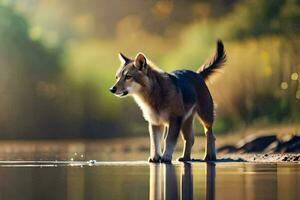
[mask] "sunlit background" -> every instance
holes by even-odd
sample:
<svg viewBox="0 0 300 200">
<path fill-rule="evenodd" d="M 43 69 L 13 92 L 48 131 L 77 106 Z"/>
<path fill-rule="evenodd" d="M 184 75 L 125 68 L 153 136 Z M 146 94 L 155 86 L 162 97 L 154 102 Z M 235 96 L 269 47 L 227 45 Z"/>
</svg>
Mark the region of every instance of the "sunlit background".
<svg viewBox="0 0 300 200">
<path fill-rule="evenodd" d="M 254 126 L 271 126 L 275 124 L 298 124 L 300 119 L 300 0 L 294 0 L 173 0 L 109 0 L 59 0 L 2 0 L 0 4 L 0 138 L 7 139 L 85 138 L 101 138 L 133 136 L 147 136 L 147 126 L 139 109 L 131 98 L 120 99 L 110 94 L 108 88 L 115 82 L 115 73 L 120 64 L 117 55 L 120 51 L 133 58 L 137 52 L 143 52 L 155 63 L 167 72 L 182 68 L 195 70 L 214 55 L 216 39 L 221 38 L 224 42 L 228 57 L 228 61 L 224 70 L 209 87 L 217 105 L 215 129 L 216 134 L 224 134 Z M 201 127 L 197 126 L 197 133 L 202 132 Z"/>
</svg>

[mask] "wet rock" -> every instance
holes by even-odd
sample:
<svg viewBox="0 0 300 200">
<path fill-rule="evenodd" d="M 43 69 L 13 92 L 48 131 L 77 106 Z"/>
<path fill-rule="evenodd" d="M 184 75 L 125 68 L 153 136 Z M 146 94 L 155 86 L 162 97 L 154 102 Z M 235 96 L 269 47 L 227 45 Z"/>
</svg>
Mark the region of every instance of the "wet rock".
<svg viewBox="0 0 300 200">
<path fill-rule="evenodd" d="M 280 138 L 280 140 L 276 135 L 270 134 L 272 135 L 255 136 L 257 135 L 250 136 L 245 139 L 240 141 L 237 145 L 225 145 L 218 148 L 217 151 L 219 153 L 224 153 L 222 154 L 231 153 L 264 153 L 262 157 L 268 157 L 272 152 L 272 154 L 277 153 L 300 153 L 300 136 L 296 135 L 288 135 L 284 138 Z"/>
<path fill-rule="evenodd" d="M 293 159 L 293 161 L 300 161 L 300 156 L 295 156 Z"/>
<path fill-rule="evenodd" d="M 288 157 L 286 156 L 281 160 L 284 161 L 288 161 Z"/>
<path fill-rule="evenodd" d="M 299 152 L 299 147 L 295 144 L 299 142 L 300 142 L 300 136 L 290 136 L 290 135 L 280 140 L 275 141 L 268 146 L 265 151 L 265 152 L 272 153 L 277 153 L 294 152 Z"/>
<path fill-rule="evenodd" d="M 294 143 L 289 146 L 288 146 L 284 149 L 285 150 L 281 152 L 292 153 L 296 153 L 300 152 L 300 141 L 295 143 Z"/>
<path fill-rule="evenodd" d="M 279 151 L 277 150 L 280 144 L 280 141 L 276 140 L 277 141 L 272 142 L 269 146 L 265 148 L 264 153 L 274 153 Z"/>
<path fill-rule="evenodd" d="M 272 143 L 278 140 L 276 135 L 266 135 L 264 136 L 250 136 L 248 137 L 244 140 L 240 142 L 239 143 L 237 148 L 239 152 L 243 153 L 247 153 L 262 152 Z"/>
</svg>

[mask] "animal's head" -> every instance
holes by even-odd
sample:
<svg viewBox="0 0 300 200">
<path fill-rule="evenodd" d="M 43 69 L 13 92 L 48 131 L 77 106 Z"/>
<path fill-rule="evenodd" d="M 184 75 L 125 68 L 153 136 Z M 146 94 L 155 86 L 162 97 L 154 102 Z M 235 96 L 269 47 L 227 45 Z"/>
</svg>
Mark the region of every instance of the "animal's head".
<svg viewBox="0 0 300 200">
<path fill-rule="evenodd" d="M 134 60 L 132 59 L 127 57 L 121 53 L 120 52 L 119 57 L 119 58 L 121 62 L 121 66 L 116 75 L 116 81 L 115 85 L 110 88 L 110 91 L 114 94 L 119 97 L 123 97 L 129 94 L 136 94 L 140 92 L 147 84 L 149 80 L 147 76 L 148 68 L 149 68 L 146 57 L 141 53 L 138 53 Z"/>
</svg>

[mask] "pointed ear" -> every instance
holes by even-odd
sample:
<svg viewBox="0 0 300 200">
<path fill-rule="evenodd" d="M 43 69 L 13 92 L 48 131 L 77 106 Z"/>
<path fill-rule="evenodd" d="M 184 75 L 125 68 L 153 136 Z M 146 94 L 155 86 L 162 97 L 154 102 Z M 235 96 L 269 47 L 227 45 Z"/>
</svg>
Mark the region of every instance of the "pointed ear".
<svg viewBox="0 0 300 200">
<path fill-rule="evenodd" d="M 123 54 L 120 52 L 118 56 L 119 56 L 119 60 L 123 63 L 125 64 L 130 62 L 131 60 L 131 59 L 127 57 Z"/>
<path fill-rule="evenodd" d="M 135 59 L 135 66 L 140 70 L 142 70 L 146 69 L 147 65 L 147 61 L 145 56 L 143 55 L 145 54 L 139 53 L 138 53 Z"/>
</svg>

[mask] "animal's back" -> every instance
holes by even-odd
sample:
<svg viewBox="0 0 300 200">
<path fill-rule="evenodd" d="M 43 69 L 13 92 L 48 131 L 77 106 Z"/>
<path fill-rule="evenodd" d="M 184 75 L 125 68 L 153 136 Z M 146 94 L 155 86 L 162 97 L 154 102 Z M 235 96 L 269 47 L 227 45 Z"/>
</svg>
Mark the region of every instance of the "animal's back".
<svg viewBox="0 0 300 200">
<path fill-rule="evenodd" d="M 197 100 L 198 96 L 198 88 L 202 86 L 200 85 L 205 85 L 205 82 L 201 75 L 197 73 L 190 70 L 175 70 L 177 71 L 173 71 L 171 74 L 173 77 L 173 82 L 177 87 L 177 88 L 181 90 L 184 103 L 187 104 L 195 104 Z"/>
<path fill-rule="evenodd" d="M 212 97 L 206 84 L 204 79 L 201 74 L 194 72 L 190 70 L 177 70 L 173 72 L 172 73 L 175 78 L 174 83 L 177 84 L 177 88 L 181 89 L 183 100 L 185 105 L 189 107 L 189 105 L 197 105 L 197 111 L 198 115 L 203 119 L 201 120 L 206 122 L 204 123 L 212 123 L 214 119 L 214 106 Z"/>
</svg>

